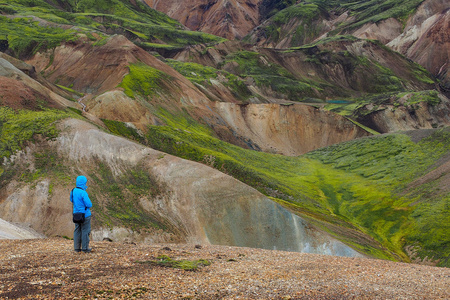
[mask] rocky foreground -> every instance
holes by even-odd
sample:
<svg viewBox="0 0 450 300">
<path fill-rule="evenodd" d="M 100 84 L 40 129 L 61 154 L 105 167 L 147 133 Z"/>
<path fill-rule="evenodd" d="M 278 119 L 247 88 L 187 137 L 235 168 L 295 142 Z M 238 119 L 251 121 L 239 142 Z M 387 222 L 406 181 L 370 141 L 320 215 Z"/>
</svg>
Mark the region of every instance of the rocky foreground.
<svg viewBox="0 0 450 300">
<path fill-rule="evenodd" d="M 170 299 L 450 299 L 450 269 L 361 258 L 349 258 L 223 246 L 171 245 L 154 244 L 150 245 L 103 242 L 92 243 L 93 253 L 77 253 L 72 250 L 72 241 L 59 238 L 29 240 L 0 240 L 0 299 L 30 299 L 34 298 L 57 299 L 115 299 L 119 298 Z M 174 260 L 208 260 L 211 265 L 199 265 L 197 270 L 191 271 L 165 266 L 159 263 L 163 254 Z"/>
</svg>

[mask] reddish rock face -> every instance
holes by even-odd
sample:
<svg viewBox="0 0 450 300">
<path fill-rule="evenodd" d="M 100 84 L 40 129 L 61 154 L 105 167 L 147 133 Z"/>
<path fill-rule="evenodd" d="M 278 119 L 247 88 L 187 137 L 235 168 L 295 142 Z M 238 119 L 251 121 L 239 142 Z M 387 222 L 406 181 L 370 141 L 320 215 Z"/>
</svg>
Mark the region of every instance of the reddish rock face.
<svg viewBox="0 0 450 300">
<path fill-rule="evenodd" d="M 290 104 L 286 105 L 274 104 L 255 104 L 239 105 L 230 103 L 216 102 L 211 105 L 214 110 L 220 117 L 222 121 L 213 126 L 220 138 L 237 145 L 246 143 L 248 147 L 266 152 L 293 156 L 297 156 L 319 148 L 369 135 L 366 131 L 341 116 L 322 109 L 302 104 Z M 227 129 L 236 134 L 223 136 L 226 131 L 222 130 L 218 124 L 226 124 Z"/>
<path fill-rule="evenodd" d="M 430 72 L 441 80 L 441 86 L 448 95 L 450 94 L 450 66 L 449 62 L 450 44 L 450 30 L 449 26 L 450 22 L 450 10 L 448 7 L 448 1 L 442 0 L 427 0 L 418 9 L 414 16 L 409 19 L 403 33 L 387 45 L 397 51 L 423 66 Z"/>
<path fill-rule="evenodd" d="M 53 92 L 53 91 L 47 87 L 52 85 L 46 81 L 46 80 L 37 75 L 33 67 L 4 54 L 0 54 L 0 106 L 4 106 L 16 109 L 39 110 L 43 107 L 58 108 L 62 108 L 68 106 L 72 106 L 69 101 Z M 41 81 L 41 83 L 35 80 L 38 76 Z M 33 78 L 26 74 L 27 73 L 34 77 Z"/>
<path fill-rule="evenodd" d="M 259 5 L 262 0 L 205 0 L 189 1 L 167 0 L 163 1 L 157 0 L 143 0 L 152 8 L 162 12 L 177 20 L 192 30 L 201 31 L 220 36 L 229 39 L 238 39 L 243 37 L 249 33 L 252 29 L 258 25 L 259 17 Z"/>
</svg>

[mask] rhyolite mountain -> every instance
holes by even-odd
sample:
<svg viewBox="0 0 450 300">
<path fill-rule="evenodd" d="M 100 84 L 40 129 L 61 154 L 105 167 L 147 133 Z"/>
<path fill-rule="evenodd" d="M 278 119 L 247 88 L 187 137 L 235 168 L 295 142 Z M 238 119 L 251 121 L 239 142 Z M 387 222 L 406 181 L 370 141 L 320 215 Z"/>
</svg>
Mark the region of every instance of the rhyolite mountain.
<svg viewBox="0 0 450 300">
<path fill-rule="evenodd" d="M 252 1 L 192 1 L 184 7 L 175 1 L 119 1 L 0 0 L 0 152 L 3 162 L 0 168 L 0 216 L 11 233 L 11 223 L 26 224 L 41 235 L 71 235 L 70 206 L 66 198 L 78 173 L 88 176 L 94 207 L 93 235 L 95 239 L 212 243 L 354 256 L 359 255 L 405 261 L 413 261 L 448 266 L 449 246 L 450 102 L 446 95 L 446 26 L 447 10 L 443 1 L 401 1 L 394 7 L 390 0 L 375 4 L 370 1 Z"/>
<path fill-rule="evenodd" d="M 177 20 L 192 30 L 206 32 L 229 39 L 242 38 L 258 25 L 260 20 L 260 0 L 219 0 L 185 1 L 167 0 L 169 1 L 149 0 L 142 1 L 154 9 L 160 11 Z"/>
<path fill-rule="evenodd" d="M 448 33 L 450 20 L 449 6 L 448 1 L 442 0 L 394 1 L 333 1 L 311 0 L 309 1 L 269 1 L 275 14 L 253 30 L 246 38 L 248 42 L 266 47 L 281 48 L 295 47 L 314 42 L 325 37 L 347 34 L 360 38 L 377 40 L 383 44 L 420 64 L 440 80 L 440 87 L 448 96 L 449 90 L 449 54 L 450 38 Z M 281 10 L 276 9 L 277 5 L 286 8 Z"/>
</svg>

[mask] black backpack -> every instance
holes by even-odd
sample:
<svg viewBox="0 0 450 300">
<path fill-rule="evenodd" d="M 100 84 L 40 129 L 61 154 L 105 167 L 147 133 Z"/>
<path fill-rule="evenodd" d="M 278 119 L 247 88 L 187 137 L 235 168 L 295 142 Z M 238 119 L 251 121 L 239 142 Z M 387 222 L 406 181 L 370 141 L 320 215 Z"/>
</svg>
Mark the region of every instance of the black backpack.
<svg viewBox="0 0 450 300">
<path fill-rule="evenodd" d="M 79 224 L 84 223 L 85 219 L 85 213 L 73 213 L 73 223 L 77 223 Z M 71 195 L 72 200 L 73 198 L 73 191 L 75 188 L 73 190 L 72 188 Z M 75 187 L 77 188 L 79 187 Z M 79 189 L 81 189 L 80 187 Z"/>
</svg>

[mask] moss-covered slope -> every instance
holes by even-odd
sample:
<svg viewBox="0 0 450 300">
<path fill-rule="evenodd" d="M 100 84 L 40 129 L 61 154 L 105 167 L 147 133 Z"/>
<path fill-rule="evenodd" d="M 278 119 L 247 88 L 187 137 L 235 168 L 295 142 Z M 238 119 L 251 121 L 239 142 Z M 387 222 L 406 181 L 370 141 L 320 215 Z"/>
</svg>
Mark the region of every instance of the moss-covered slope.
<svg viewBox="0 0 450 300">
<path fill-rule="evenodd" d="M 415 11 L 424 0 L 409 0 L 397 1 L 389 0 L 379 1 L 371 0 L 351 1 L 343 0 L 335 1 L 313 0 L 298 3 L 295 1 L 263 1 L 262 6 L 260 10 L 263 18 L 269 18 L 263 24 L 247 36 L 246 40 L 250 42 L 262 45 L 267 45 L 284 48 L 306 44 L 326 33 L 330 36 L 352 33 L 369 23 L 377 23 L 392 18 L 404 23 Z"/>
<path fill-rule="evenodd" d="M 347 35 L 327 38 L 302 46 L 283 50 L 279 49 L 251 48 L 243 45 L 226 43 L 210 47 L 200 46 L 188 49 L 178 54 L 176 58 L 187 63 L 196 63 L 197 70 L 189 70 L 186 64 L 178 63 L 172 65 L 191 80 L 203 73 L 202 77 L 196 83 L 202 85 L 208 84 L 207 78 L 216 80 L 218 74 L 225 71 L 239 77 L 260 101 L 268 101 L 272 102 L 277 99 L 305 102 L 323 102 L 327 99 L 353 98 L 381 93 L 429 90 L 434 88 L 435 80 L 432 75 L 419 65 L 414 63 L 376 41 L 360 39 Z M 244 89 L 237 90 L 234 85 L 231 89 L 234 94 L 246 92 Z"/>
<path fill-rule="evenodd" d="M 208 164 L 243 181 L 279 201 L 300 214 L 308 216 L 347 242 L 353 243 L 356 248 L 378 257 L 409 260 L 404 247 L 411 245 L 416 246 L 418 255 L 438 261 L 440 265 L 448 265 L 449 239 L 447 223 L 449 196 L 448 192 L 434 197 L 427 198 L 423 196 L 437 186 L 432 183 L 423 186 L 419 184 L 413 189 L 421 192 L 402 194 L 413 181 L 436 168 L 440 159 L 448 160 L 448 154 L 450 150 L 450 136 L 448 130 L 438 130 L 429 132 L 424 139 L 402 134 L 395 134 L 361 139 L 318 150 L 309 154 L 295 158 L 268 154 L 245 150 L 220 141 L 212 137 L 207 130 L 192 124 L 188 128 L 182 119 L 172 119 L 171 126 L 152 126 L 146 139 L 152 147 L 178 156 Z M 366 239 L 359 239 L 354 231 L 365 233 L 376 241 L 371 243 Z M 429 236 L 423 231 L 428 225 L 435 234 Z M 378 243 L 385 248 L 379 248 Z"/>
<path fill-rule="evenodd" d="M 79 33 L 83 33 L 93 40 L 101 43 L 105 36 L 115 33 L 124 35 L 141 46 L 152 49 L 161 47 L 166 48 L 182 47 L 188 45 L 202 43 L 216 43 L 224 39 L 209 34 L 189 31 L 179 23 L 163 14 L 152 9 L 140 1 L 112 0 L 49 1 L 37 0 L 29 1 L 21 0 L 7 1 L 1 0 L 0 5 L 0 38 L 6 39 L 9 43 L 9 48 L 15 56 L 28 56 L 42 50 L 53 48 L 61 43 L 77 39 Z"/>
</svg>

